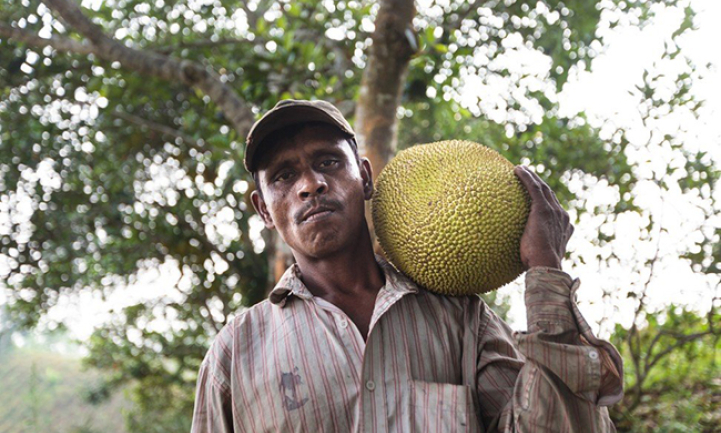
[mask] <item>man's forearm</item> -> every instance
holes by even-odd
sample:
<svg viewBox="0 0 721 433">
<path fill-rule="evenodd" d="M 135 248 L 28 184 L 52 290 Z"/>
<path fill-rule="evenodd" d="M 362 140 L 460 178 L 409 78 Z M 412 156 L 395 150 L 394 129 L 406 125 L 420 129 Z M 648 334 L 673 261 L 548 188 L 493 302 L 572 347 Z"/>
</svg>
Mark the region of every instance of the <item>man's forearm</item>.
<svg viewBox="0 0 721 433">
<path fill-rule="evenodd" d="M 575 305 L 575 292 L 579 285 L 578 280 L 572 280 L 567 274 L 550 268 L 537 267 L 529 270 L 526 276 L 526 301 L 528 324 L 528 332 L 514 332 L 513 337 L 521 354 L 525 357 L 525 363 L 518 373 L 513 388 L 505 405 L 486 426 L 487 430 L 504 433 L 569 431 L 574 432 L 612 432 L 616 430 L 610 420 L 606 406 L 614 403 L 622 398 L 622 366 L 619 354 L 610 343 L 596 339 Z M 502 358 L 482 367 L 488 373 L 502 371 L 509 361 Z M 498 346 L 500 340 L 486 343 Z M 479 383 L 484 383 L 486 379 L 480 378 Z"/>
</svg>

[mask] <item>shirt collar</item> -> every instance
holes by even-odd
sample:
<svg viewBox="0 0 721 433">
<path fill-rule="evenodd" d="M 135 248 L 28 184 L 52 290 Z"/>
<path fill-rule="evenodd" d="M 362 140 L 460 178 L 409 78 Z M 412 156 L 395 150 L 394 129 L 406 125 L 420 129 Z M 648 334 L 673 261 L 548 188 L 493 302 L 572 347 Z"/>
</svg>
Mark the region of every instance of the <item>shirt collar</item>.
<svg viewBox="0 0 721 433">
<path fill-rule="evenodd" d="M 297 264 L 294 264 L 288 268 L 270 293 L 269 298 L 270 302 L 283 308 L 291 295 L 305 300 L 309 300 L 313 298 L 312 294 L 302 282 L 299 268 Z M 376 260 L 384 273 L 385 277 L 385 284 L 382 290 L 400 295 L 411 293 L 415 294 L 419 291 L 418 287 L 414 282 L 394 268 L 392 265 L 380 256 L 376 255 Z"/>
<path fill-rule="evenodd" d="M 385 283 L 384 288 L 387 292 L 403 294 L 410 293 L 418 293 L 419 289 L 417 285 L 409 278 L 396 269 L 390 262 L 386 261 L 383 257 L 376 255 L 376 260 L 379 264 L 385 275 Z"/>
<path fill-rule="evenodd" d="M 288 268 L 270 293 L 269 298 L 270 302 L 281 307 L 285 306 L 287 299 L 291 294 L 303 299 L 311 299 L 313 296 L 303 283 L 300 277 L 300 271 L 298 265 L 295 263 Z"/>
</svg>

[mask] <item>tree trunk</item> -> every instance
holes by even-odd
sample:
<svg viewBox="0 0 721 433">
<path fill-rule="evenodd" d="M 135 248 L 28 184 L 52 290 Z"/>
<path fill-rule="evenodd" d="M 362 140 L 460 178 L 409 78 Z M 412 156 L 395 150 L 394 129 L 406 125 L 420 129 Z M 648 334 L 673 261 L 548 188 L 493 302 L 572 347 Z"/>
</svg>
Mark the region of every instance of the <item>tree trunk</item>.
<svg viewBox="0 0 721 433">
<path fill-rule="evenodd" d="M 397 120 L 396 113 L 400 103 L 400 99 L 409 61 L 417 46 L 416 37 L 411 24 L 416 11 L 412 0 L 384 0 L 381 4 L 376 21 L 367 63 L 362 79 L 355 116 L 355 130 L 358 136 L 359 147 L 362 154 L 370 159 L 376 176 L 395 153 L 397 134 Z"/>
<path fill-rule="evenodd" d="M 395 153 L 397 137 L 397 112 L 400 102 L 409 62 L 417 47 L 417 41 L 412 22 L 416 12 L 413 0 L 382 0 L 376 20 L 367 62 L 362 79 L 355 115 L 355 130 L 357 134 L 360 153 L 370 160 L 375 178 Z M 373 225 L 369 206 L 366 206 L 366 216 L 372 236 L 374 236 Z M 376 244 L 376 251 L 381 251 Z"/>
</svg>

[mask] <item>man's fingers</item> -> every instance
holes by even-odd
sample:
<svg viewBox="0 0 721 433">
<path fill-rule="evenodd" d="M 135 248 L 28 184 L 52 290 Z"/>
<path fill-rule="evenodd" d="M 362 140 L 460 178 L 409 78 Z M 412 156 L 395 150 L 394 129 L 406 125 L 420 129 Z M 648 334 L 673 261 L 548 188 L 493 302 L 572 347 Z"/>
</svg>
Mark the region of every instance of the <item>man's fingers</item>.
<svg viewBox="0 0 721 433">
<path fill-rule="evenodd" d="M 547 203 L 552 207 L 556 206 L 559 210 L 563 210 L 563 208 L 552 190 L 537 174 L 526 167 L 522 166 L 517 166 L 515 170 L 516 173 L 528 191 L 533 201 L 540 202 L 540 198 L 544 198 Z"/>
<path fill-rule="evenodd" d="M 529 169 L 523 166 L 516 166 L 514 170 L 515 173 L 528 192 L 532 201 L 538 202 L 545 198 L 545 195 L 540 184 L 533 175 L 535 175 Z"/>
<path fill-rule="evenodd" d="M 517 175 L 531 195 L 531 199 L 538 205 L 548 204 L 547 209 L 551 210 L 559 214 L 562 222 L 567 225 L 570 225 L 570 219 L 568 214 L 560 203 L 554 192 L 537 174 L 526 167 L 522 166 L 518 166 L 514 169 Z"/>
<path fill-rule="evenodd" d="M 541 183 L 541 188 L 543 193 L 547 200 L 552 206 L 554 205 L 559 209 L 563 210 L 563 209 L 554 193 L 548 185 L 539 178 L 539 179 Z"/>
<path fill-rule="evenodd" d="M 544 193 L 544 194 L 549 201 L 551 203 L 556 205 L 560 208 L 563 209 L 553 190 L 544 182 L 539 178 L 542 184 L 542 189 Z"/>
</svg>

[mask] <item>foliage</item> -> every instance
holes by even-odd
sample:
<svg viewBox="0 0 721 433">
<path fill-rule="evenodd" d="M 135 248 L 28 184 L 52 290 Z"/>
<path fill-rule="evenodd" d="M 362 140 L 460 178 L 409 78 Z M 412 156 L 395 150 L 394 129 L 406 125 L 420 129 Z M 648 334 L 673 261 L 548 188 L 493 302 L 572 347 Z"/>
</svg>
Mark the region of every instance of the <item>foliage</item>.
<svg viewBox="0 0 721 433">
<path fill-rule="evenodd" d="M 86 371 L 77 357 L 64 355 L 48 350 L 49 343 L 67 343 L 67 336 L 44 336 L 39 340 L 25 333 L 25 343 L 23 347 L 0 346 L 0 430 L 4 432 L 28 433 L 41 431 L 50 432 L 106 432 L 110 433 L 130 431 L 123 428 L 123 412 L 130 407 L 130 403 L 123 399 L 122 390 L 110 396 L 101 402 L 88 400 L 92 386 L 101 382 L 101 376 L 98 371 Z"/>
<path fill-rule="evenodd" d="M 715 328 L 721 322 L 721 318 L 717 312 L 705 317 L 672 306 L 662 314 L 645 314 L 646 326 L 641 329 L 635 328 L 628 330 L 618 324 L 611 340 L 619 349 L 624 359 L 626 392 L 623 403 L 613 408 L 612 415 L 619 430 L 630 432 L 714 432 L 721 422 L 721 411 L 719 407 L 720 376 L 721 330 Z"/>
<path fill-rule="evenodd" d="M 97 400 L 130 383 L 136 409 L 127 418 L 130 431 L 188 430 L 196 373 L 210 340 L 235 313 L 263 299 L 267 286 L 268 263 L 248 199 L 253 181 L 241 166 L 243 134 L 229 127 L 225 114 L 205 95 L 185 85 L 151 78 L 112 62 L 5 39 L 0 40 L 0 213 L 9 216 L 0 221 L 0 274 L 7 287 L 12 321 L 30 327 L 41 321 L 60 298 L 88 290 L 108 295 L 137 280 L 139 273 L 168 263 L 179 271 L 164 297 L 138 302 L 119 311 L 90 338 L 88 364 L 107 373 L 106 380 L 92 393 Z M 638 161 L 629 161 L 629 140 L 621 129 L 604 136 L 581 115 L 566 119 L 558 113 L 557 95 L 573 71 L 588 69 L 600 45 L 596 32 L 604 10 L 613 9 L 638 17 L 641 23 L 653 17 L 653 2 L 618 2 L 575 0 L 460 2 L 430 2 L 414 19 L 416 54 L 409 67 L 398 122 L 400 147 L 452 137 L 483 142 L 515 161 L 534 165 L 561 198 L 577 210 L 611 219 L 621 212 L 637 212 L 633 192 L 638 180 Z M 195 61 L 216 71 L 258 113 L 284 97 L 330 99 L 352 118 L 378 4 L 364 1 L 261 0 L 239 4 L 227 0 L 177 1 L 114 0 L 88 3 L 83 11 L 106 32 L 129 47 Z M 46 36 L 66 36 L 78 42 L 82 35 L 63 25 L 39 0 L 0 0 L 2 23 Z M 708 157 L 687 150 L 672 136 L 665 141 L 683 155 L 685 173 L 674 176 L 686 192 L 715 187 L 719 176 Z M 611 208 L 587 209 L 570 191 L 567 180 L 575 174 L 602 180 L 618 188 L 619 201 Z M 679 85 L 671 99 L 657 97 L 657 75 L 646 74 L 636 93 L 649 104 L 645 118 L 653 117 L 653 109 L 696 104 L 688 95 L 689 76 L 674 77 Z M 709 234 L 686 256 L 704 272 L 718 272 L 718 232 Z M 466 83 L 501 90 L 499 95 L 469 102 L 462 97 Z M 541 70 L 508 61 L 521 52 L 534 55 Z M 693 27 L 692 13 L 678 30 L 678 36 Z M 614 236 L 601 234 L 594 242 L 604 245 Z M 665 56 L 678 55 L 671 46 Z"/>
</svg>

